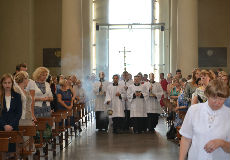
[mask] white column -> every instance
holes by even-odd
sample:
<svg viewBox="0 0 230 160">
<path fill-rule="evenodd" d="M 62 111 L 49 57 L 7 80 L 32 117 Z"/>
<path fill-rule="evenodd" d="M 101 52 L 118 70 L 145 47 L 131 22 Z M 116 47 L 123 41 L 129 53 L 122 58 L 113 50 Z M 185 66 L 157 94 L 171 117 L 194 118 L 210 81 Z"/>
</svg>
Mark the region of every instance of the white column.
<svg viewBox="0 0 230 160">
<path fill-rule="evenodd" d="M 96 72 L 97 76 L 100 71 L 106 72 L 105 73 L 106 80 L 107 79 L 111 78 L 109 76 L 109 31 L 107 26 L 100 26 L 99 30 L 96 30 Z M 95 1 L 96 7 L 95 9 L 96 13 L 96 23 L 101 24 L 108 24 L 109 22 L 109 0 L 97 0 Z"/>
<path fill-rule="evenodd" d="M 61 69 L 61 73 L 65 75 L 76 74 L 81 77 L 83 73 L 83 40 L 82 42 L 83 35 L 82 28 L 83 24 L 82 19 L 82 0 L 63 0 L 62 3 L 62 50 Z"/>
<path fill-rule="evenodd" d="M 92 44 L 91 30 L 92 22 L 92 0 L 83 0 L 82 2 L 83 20 L 83 76 L 85 77 L 91 73 L 92 71 L 92 58 L 91 60 L 92 52 L 92 48 L 91 50 Z"/>
<path fill-rule="evenodd" d="M 171 11 L 170 18 L 170 71 L 171 73 L 175 73 L 177 68 L 177 0 L 171 0 L 170 13 Z"/>
<path fill-rule="evenodd" d="M 194 67 L 197 67 L 198 61 L 198 1 L 196 0 L 178 0 L 178 5 L 177 3 L 178 9 L 178 21 L 177 25 L 178 25 L 177 29 L 178 37 L 178 54 L 177 58 L 178 64 L 178 68 L 182 69 L 182 73 L 184 77 L 191 73 Z"/>
<path fill-rule="evenodd" d="M 165 23 L 164 30 L 160 31 L 160 37 L 159 60 L 159 65 L 160 63 L 159 69 L 159 73 L 163 72 L 168 73 L 169 71 L 169 41 L 170 43 L 169 38 L 169 14 L 170 16 L 169 9 L 169 0 L 160 0 L 159 3 L 159 8 L 160 12 L 159 17 L 159 23 Z"/>
</svg>

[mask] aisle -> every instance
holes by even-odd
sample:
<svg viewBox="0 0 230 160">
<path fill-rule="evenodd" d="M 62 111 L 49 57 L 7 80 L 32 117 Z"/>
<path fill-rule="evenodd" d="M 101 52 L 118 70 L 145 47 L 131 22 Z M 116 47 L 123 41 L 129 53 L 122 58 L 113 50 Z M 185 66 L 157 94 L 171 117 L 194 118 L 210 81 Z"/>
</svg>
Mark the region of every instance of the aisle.
<svg viewBox="0 0 230 160">
<path fill-rule="evenodd" d="M 88 126 L 88 128 L 83 131 L 80 136 L 73 140 L 73 142 L 69 145 L 67 149 L 57 155 L 56 160 L 117 160 L 178 160 L 179 147 L 174 143 L 167 140 L 165 135 L 167 128 L 165 125 L 163 120 L 161 119 L 156 129 L 156 133 L 152 134 L 144 133 L 146 134 L 120 134 L 104 133 L 100 133 L 96 132 L 95 128 L 95 124 Z"/>
</svg>

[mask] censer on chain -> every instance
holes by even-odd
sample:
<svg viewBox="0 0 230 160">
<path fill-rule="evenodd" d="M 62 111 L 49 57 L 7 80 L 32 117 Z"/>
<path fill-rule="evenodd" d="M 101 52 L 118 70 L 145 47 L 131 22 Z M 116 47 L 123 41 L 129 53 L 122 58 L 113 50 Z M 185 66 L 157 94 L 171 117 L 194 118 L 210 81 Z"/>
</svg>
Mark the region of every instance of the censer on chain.
<svg viewBox="0 0 230 160">
<path fill-rule="evenodd" d="M 113 111 L 114 110 L 110 109 L 108 111 L 107 109 L 107 113 L 109 116 L 113 115 Z"/>
</svg>

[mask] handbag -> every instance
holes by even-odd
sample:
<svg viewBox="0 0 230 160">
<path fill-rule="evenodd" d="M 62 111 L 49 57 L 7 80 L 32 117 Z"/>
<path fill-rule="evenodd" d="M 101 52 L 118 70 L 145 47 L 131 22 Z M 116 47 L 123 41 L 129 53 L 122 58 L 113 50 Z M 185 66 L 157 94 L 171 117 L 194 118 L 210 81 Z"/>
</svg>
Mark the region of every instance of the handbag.
<svg viewBox="0 0 230 160">
<path fill-rule="evenodd" d="M 166 133 L 167 139 L 175 139 L 177 131 L 175 127 L 174 128 L 174 124 L 172 124 L 168 132 Z"/>
</svg>

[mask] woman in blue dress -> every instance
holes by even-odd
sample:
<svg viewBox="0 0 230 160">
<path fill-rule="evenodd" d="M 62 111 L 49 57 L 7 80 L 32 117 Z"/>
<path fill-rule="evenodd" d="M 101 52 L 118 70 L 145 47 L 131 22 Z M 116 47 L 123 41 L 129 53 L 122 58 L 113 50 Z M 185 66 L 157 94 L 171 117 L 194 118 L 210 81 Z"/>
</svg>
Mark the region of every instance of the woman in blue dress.
<svg viewBox="0 0 230 160">
<path fill-rule="evenodd" d="M 185 93 L 186 79 L 182 78 L 180 81 L 181 86 L 182 88 L 181 87 L 181 92 L 178 96 L 177 105 L 176 109 L 175 107 L 176 117 L 174 123 L 175 128 L 177 126 L 181 126 L 183 122 L 183 121 L 179 116 L 179 112 L 181 111 L 186 112 L 188 108 L 189 103 L 188 102 L 185 97 Z"/>
<path fill-rule="evenodd" d="M 59 83 L 60 85 L 60 89 L 57 90 L 57 100 L 58 102 L 57 107 L 57 111 L 61 111 L 72 110 L 73 104 L 73 93 L 71 89 L 69 87 L 68 89 L 67 80 L 65 79 L 61 79 Z M 73 121 L 72 119 L 74 118 L 71 118 L 71 122 L 72 126 Z M 66 124 L 67 126 L 67 122 L 66 120 Z"/>
</svg>

